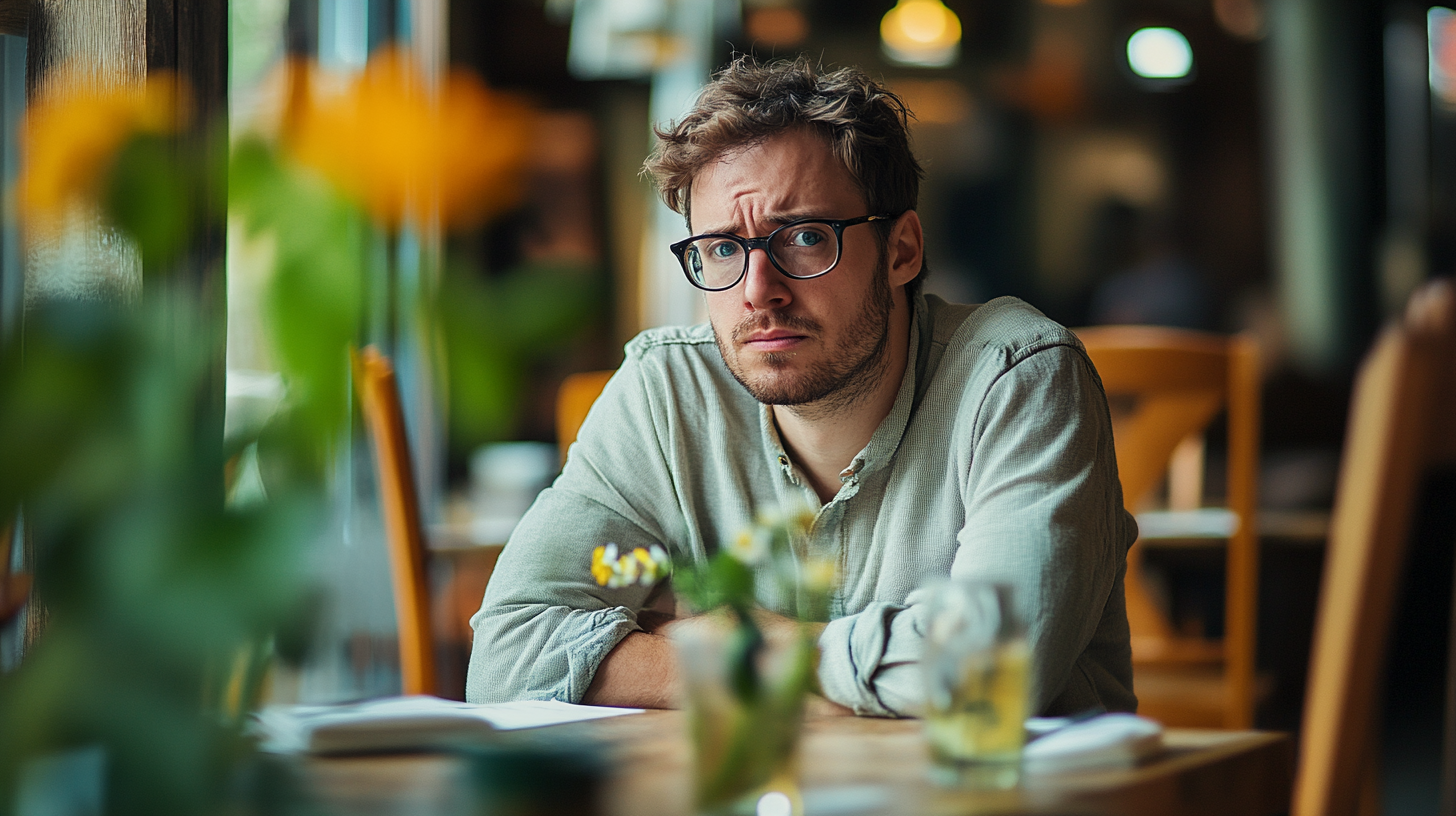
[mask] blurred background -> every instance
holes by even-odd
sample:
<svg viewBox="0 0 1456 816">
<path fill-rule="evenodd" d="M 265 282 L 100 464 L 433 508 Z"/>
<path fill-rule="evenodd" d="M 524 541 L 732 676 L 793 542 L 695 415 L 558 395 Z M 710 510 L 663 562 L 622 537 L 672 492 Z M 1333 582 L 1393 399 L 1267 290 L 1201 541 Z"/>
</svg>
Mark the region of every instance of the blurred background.
<svg viewBox="0 0 1456 816">
<path fill-rule="evenodd" d="M 556 470 L 555 391 L 567 373 L 616 367 L 623 343 L 645 327 L 701 321 L 701 303 L 666 248 L 687 233 L 638 173 L 657 125 L 680 116 L 712 71 L 740 53 L 765 59 L 806 54 L 828 67 L 855 65 L 884 80 L 912 109 L 914 147 L 927 172 L 920 203 L 931 271 L 926 290 L 957 302 L 1019 296 L 1068 326 L 1138 323 L 1253 334 L 1263 359 L 1261 470 L 1260 727 L 1295 727 L 1353 370 L 1380 325 L 1422 281 L 1456 266 L 1456 11 L 1400 0 L 459 0 L 237 0 L 227 6 L 224 98 L 233 135 L 268 127 L 287 91 L 279 70 L 288 55 L 310 57 L 337 73 L 359 72 L 379 45 L 403 42 L 434 77 L 457 65 L 536 106 L 525 186 L 509 211 L 486 226 L 445 238 L 406 234 L 375 247 L 390 275 L 370 324 L 397 360 L 431 543 L 442 650 L 442 691 L 460 695 L 470 635 L 465 623 L 513 521 Z M 298 699 L 331 700 L 389 693 L 399 687 L 390 581 L 368 458 L 357 447 L 338 462 L 334 528 L 312 556 L 331 589 L 311 662 L 284 686 Z M 548 301 L 529 343 L 504 329 L 492 363 L 506 374 L 487 420 L 456 423 L 416 307 L 429 267 L 418 260 L 441 247 L 501 303 L 520 293 L 523 279 L 554 281 L 521 303 Z M 283 387 L 262 337 L 259 299 L 270 250 L 229 222 L 225 245 L 228 421 L 275 404 Z M 24 257 L 10 225 L 0 241 L 0 328 L 19 326 L 27 303 L 96 289 L 121 299 L 139 285 L 113 257 L 105 277 L 79 281 L 42 257 Z M 1216 636 L 1222 619 L 1218 552 L 1182 547 L 1148 557 L 1180 627 Z M 37 30 L 32 16 L 0 38 L 5 187 L 16 173 L 15 133 Z M 22 648 L 24 621 L 5 630 L 3 657 L 12 666 Z M 1210 488 L 1222 484 L 1216 425 L 1205 465 Z M 52 22 L 84 4 L 45 0 Z"/>
</svg>

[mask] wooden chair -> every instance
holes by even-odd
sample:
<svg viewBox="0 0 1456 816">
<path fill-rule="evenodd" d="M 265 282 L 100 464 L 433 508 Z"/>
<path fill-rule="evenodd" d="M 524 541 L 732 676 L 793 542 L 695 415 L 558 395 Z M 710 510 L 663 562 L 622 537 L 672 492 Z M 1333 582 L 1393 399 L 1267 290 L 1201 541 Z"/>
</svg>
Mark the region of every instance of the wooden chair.
<svg viewBox="0 0 1456 816">
<path fill-rule="evenodd" d="M 1237 518 L 1227 544 L 1224 636 L 1221 642 L 1179 634 L 1151 595 L 1142 571 L 1143 545 L 1129 551 L 1125 585 L 1134 661 L 1134 687 L 1140 701 L 1140 712 L 1170 725 L 1239 728 L 1252 727 L 1255 698 L 1255 649 L 1258 567 L 1258 544 L 1256 519 L 1260 380 L 1257 348 L 1251 339 L 1156 327 L 1118 326 L 1077 330 L 1114 406 L 1127 406 L 1113 415 L 1114 442 L 1125 505 L 1131 512 L 1141 507 L 1168 474 L 1173 508 L 1192 511 L 1202 500 L 1202 440 L 1208 424 L 1224 409 L 1228 418 L 1227 507 Z"/>
<path fill-rule="evenodd" d="M 395 375 L 390 361 L 371 345 L 360 352 L 351 352 L 357 393 L 372 445 L 393 580 L 403 694 L 435 694 L 437 689 L 424 537 L 407 436 Z"/>
<path fill-rule="evenodd" d="M 565 461 L 568 449 L 575 440 L 581 425 L 590 409 L 615 371 L 582 372 L 570 375 L 564 379 L 558 391 L 556 406 L 556 422 L 559 448 L 562 461 Z"/>
<path fill-rule="evenodd" d="M 1334 816 L 1357 813 L 1374 796 L 1372 743 L 1377 743 L 1374 724 L 1387 642 L 1421 476 L 1431 466 L 1456 464 L 1456 423 L 1451 420 L 1456 399 L 1456 289 L 1448 279 L 1428 285 L 1411 299 L 1403 324 L 1386 328 L 1365 360 L 1356 381 L 1327 552 L 1313 644 L 1292 813 L 1296 816 Z"/>
</svg>

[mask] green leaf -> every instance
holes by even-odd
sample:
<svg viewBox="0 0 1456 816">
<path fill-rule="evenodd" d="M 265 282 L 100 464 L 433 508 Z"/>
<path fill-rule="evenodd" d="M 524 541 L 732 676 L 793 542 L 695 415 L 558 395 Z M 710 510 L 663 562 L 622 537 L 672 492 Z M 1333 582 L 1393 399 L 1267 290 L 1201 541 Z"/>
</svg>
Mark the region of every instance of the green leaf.
<svg viewBox="0 0 1456 816">
<path fill-rule="evenodd" d="M 185 160 L 179 161 L 178 148 L 170 138 L 149 134 L 136 137 L 125 144 L 114 161 L 103 196 L 103 206 L 115 224 L 130 234 L 137 242 L 148 270 L 163 268 L 183 252 L 195 225 L 193 192 L 198 168 L 190 166 Z"/>
</svg>

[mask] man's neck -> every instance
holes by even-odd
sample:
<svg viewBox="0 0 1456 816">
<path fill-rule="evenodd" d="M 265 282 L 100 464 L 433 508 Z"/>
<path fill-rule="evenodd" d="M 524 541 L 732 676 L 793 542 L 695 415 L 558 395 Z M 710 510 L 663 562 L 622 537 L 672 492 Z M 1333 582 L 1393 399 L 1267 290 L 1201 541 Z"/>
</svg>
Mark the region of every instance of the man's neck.
<svg viewBox="0 0 1456 816">
<path fill-rule="evenodd" d="M 832 403 L 828 400 L 799 406 L 772 405 L 775 421 L 785 449 L 808 479 L 821 502 L 826 503 L 836 495 L 841 485 L 840 475 L 867 444 L 894 405 L 908 364 L 910 313 L 905 291 L 902 287 L 895 292 L 895 305 L 891 312 L 888 342 L 885 347 L 886 365 L 880 370 L 878 382 L 861 398 L 848 403 Z"/>
</svg>

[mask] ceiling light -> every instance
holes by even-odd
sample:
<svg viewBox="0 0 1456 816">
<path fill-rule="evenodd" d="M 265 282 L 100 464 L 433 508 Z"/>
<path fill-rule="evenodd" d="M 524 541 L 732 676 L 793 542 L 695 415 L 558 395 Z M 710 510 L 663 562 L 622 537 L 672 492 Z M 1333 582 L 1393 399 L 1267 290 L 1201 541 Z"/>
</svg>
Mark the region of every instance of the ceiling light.
<svg viewBox="0 0 1456 816">
<path fill-rule="evenodd" d="M 959 55 L 962 30 L 959 18 L 939 0 L 898 0 L 896 6 L 884 15 L 881 24 L 882 51 L 890 61 L 898 64 L 928 67 L 944 67 L 954 63 Z"/>
<path fill-rule="evenodd" d="M 1132 34 L 1127 43 L 1127 57 L 1129 66 L 1134 73 L 1140 77 L 1157 80 L 1174 80 L 1188 77 L 1193 67 L 1193 56 L 1191 48 L 1185 36 L 1175 29 L 1164 27 L 1141 28 Z"/>
</svg>

